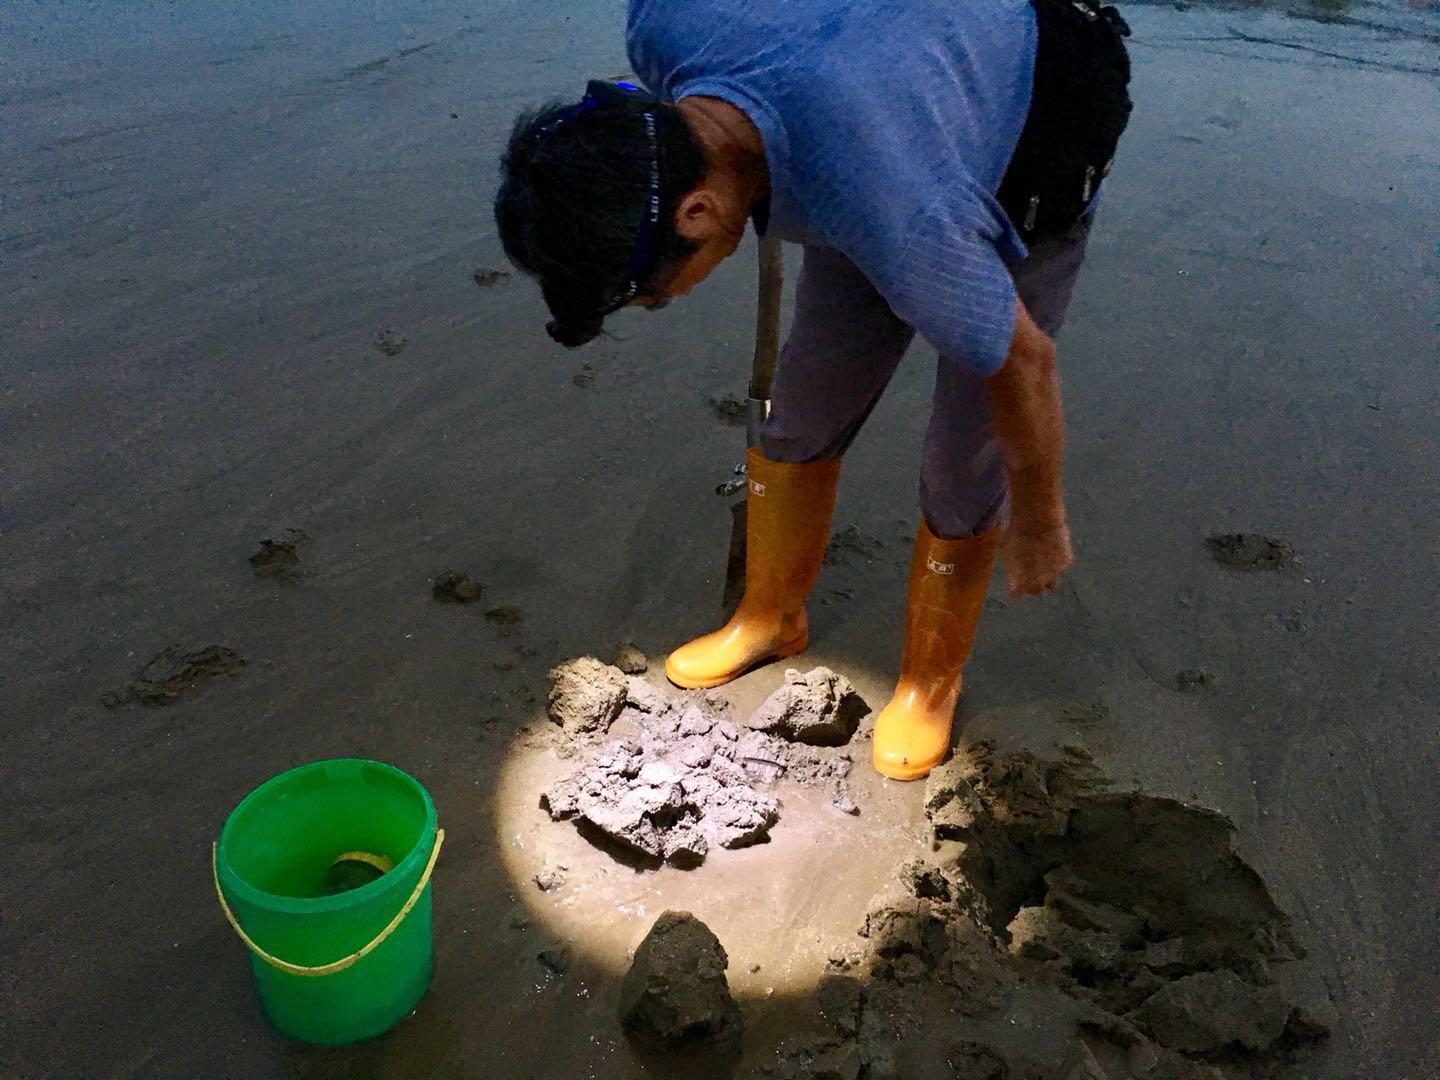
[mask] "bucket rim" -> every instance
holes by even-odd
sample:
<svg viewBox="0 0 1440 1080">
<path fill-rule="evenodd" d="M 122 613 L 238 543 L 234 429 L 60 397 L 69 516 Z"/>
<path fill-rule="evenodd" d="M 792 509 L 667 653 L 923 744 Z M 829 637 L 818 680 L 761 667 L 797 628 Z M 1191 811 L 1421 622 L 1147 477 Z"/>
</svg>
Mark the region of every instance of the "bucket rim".
<svg viewBox="0 0 1440 1080">
<path fill-rule="evenodd" d="M 218 838 L 217 859 L 221 883 L 232 899 L 286 914 L 323 914 L 355 906 L 394 887 L 393 882 L 408 875 L 427 860 L 435 842 L 438 822 L 436 809 L 428 790 L 410 774 L 388 763 L 362 758 L 333 758 L 314 761 L 290 768 L 269 778 L 250 791 L 228 815 Z M 413 847 L 388 873 L 355 889 L 329 896 L 313 897 L 290 897 L 269 892 L 252 885 L 231 865 L 227 850 L 227 840 L 232 824 L 248 804 L 267 789 L 296 774 L 336 764 L 376 766 L 408 782 L 421 796 L 425 809 L 425 818 L 420 835 Z"/>
</svg>

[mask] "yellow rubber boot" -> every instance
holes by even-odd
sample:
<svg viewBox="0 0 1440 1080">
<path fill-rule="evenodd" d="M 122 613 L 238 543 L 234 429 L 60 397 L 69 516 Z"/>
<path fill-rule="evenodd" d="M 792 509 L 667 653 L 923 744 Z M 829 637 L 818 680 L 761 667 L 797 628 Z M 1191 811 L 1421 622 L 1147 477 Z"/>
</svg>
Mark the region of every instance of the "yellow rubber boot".
<svg viewBox="0 0 1440 1080">
<path fill-rule="evenodd" d="M 961 687 L 961 670 L 969 658 L 1000 538 L 999 526 L 968 540 L 945 540 L 935 537 L 922 520 L 912 556 L 904 648 L 900 677 L 893 697 L 876 719 L 872 755 L 874 767 L 884 776 L 898 780 L 922 779 L 948 754 L 952 722 Z"/>
<path fill-rule="evenodd" d="M 808 645 L 808 625 L 804 603 L 820 569 L 829 531 L 841 462 L 779 463 L 767 460 L 753 447 L 747 454 L 746 591 L 733 616 L 723 628 L 679 647 L 668 656 L 664 671 L 671 682 L 685 688 L 710 688 L 728 682 L 763 661 L 793 656 Z"/>
</svg>

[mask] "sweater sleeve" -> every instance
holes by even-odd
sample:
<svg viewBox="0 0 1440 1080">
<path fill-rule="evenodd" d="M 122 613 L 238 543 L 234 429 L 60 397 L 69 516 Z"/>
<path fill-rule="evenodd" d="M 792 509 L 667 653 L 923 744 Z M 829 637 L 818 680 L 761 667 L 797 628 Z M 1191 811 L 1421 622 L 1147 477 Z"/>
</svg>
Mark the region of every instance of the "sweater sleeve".
<svg viewBox="0 0 1440 1080">
<path fill-rule="evenodd" d="M 963 188 L 945 194 L 914 220 L 904 253 L 891 269 L 884 293 L 894 311 L 937 349 L 943 362 L 954 363 L 982 376 L 992 375 L 1004 365 L 1014 331 L 1016 291 L 1005 258 L 1025 258 L 1026 250 L 1004 212 L 988 193 Z"/>
</svg>

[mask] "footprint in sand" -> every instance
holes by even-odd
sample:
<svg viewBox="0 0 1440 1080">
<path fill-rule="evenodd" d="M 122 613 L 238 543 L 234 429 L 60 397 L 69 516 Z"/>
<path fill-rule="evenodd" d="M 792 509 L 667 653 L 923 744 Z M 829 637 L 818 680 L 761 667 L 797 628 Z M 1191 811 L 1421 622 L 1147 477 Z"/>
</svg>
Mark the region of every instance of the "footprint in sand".
<svg viewBox="0 0 1440 1080">
<path fill-rule="evenodd" d="M 500 626 L 505 627 L 513 626 L 523 621 L 523 613 L 519 607 L 512 605 L 501 605 L 489 609 L 484 613 L 487 620 Z"/>
<path fill-rule="evenodd" d="M 301 580 L 304 575 L 300 565 L 300 547 L 310 539 L 302 530 L 288 528 L 276 537 L 261 539 L 257 551 L 247 559 L 256 577 L 293 583 Z"/>
<path fill-rule="evenodd" d="M 1207 669 L 1200 669 L 1187 669 L 1177 672 L 1174 679 L 1174 687 L 1181 692 L 1197 692 L 1208 689 L 1213 686 L 1216 680 L 1215 673 Z"/>
<path fill-rule="evenodd" d="M 1206 537 L 1205 544 L 1212 557 L 1220 564 L 1245 571 L 1276 570 L 1294 566 L 1295 552 L 1290 542 L 1284 538 L 1257 533 L 1227 533 L 1215 532 Z"/>
<path fill-rule="evenodd" d="M 475 269 L 472 276 L 477 286 L 483 288 L 491 287 L 500 282 L 507 279 L 511 276 L 509 272 L 495 269 L 481 267 Z"/>
<path fill-rule="evenodd" d="M 375 341 L 376 346 L 386 357 L 393 357 L 402 352 L 408 343 L 406 338 L 397 330 L 388 327 L 381 330 Z"/>
<path fill-rule="evenodd" d="M 126 686 L 103 695 L 99 701 L 108 708 L 117 708 L 127 704 L 157 706 L 168 705 L 199 690 L 203 685 L 223 676 L 237 676 L 245 668 L 245 662 L 234 650 L 224 646 L 211 646 L 188 652 L 182 651 L 179 646 L 171 645 L 160 651 L 140 669 Z"/>
<path fill-rule="evenodd" d="M 879 537 L 862 533 L 858 526 L 852 524 L 834 533 L 828 543 L 823 558 L 824 565 L 840 565 L 859 560 L 869 564 L 884 556 L 884 543 Z"/>
<path fill-rule="evenodd" d="M 709 399 L 711 409 L 717 419 L 722 423 L 728 426 L 743 426 L 746 421 L 746 403 L 732 394 L 727 394 L 717 398 L 713 397 Z"/>
<path fill-rule="evenodd" d="M 483 591 L 482 584 L 473 580 L 467 575 L 451 571 L 446 571 L 439 574 L 433 579 L 432 594 L 435 599 L 442 602 L 468 604 L 479 600 Z"/>
</svg>

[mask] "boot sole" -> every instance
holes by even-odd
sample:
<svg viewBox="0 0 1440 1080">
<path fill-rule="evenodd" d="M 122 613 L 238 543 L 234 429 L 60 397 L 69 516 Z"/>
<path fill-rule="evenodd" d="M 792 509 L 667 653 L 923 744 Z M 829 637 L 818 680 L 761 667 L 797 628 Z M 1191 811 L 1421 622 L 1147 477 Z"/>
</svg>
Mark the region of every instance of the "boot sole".
<svg viewBox="0 0 1440 1080">
<path fill-rule="evenodd" d="M 783 645 L 743 668 L 720 676 L 702 680 L 686 680 L 675 676 L 671 671 L 667 660 L 665 671 L 666 678 L 674 685 L 683 689 L 711 689 L 728 683 L 763 666 L 781 659 L 786 659 L 805 651 L 808 645 L 808 635 Z"/>
<path fill-rule="evenodd" d="M 875 770 L 886 778 L 898 781 L 911 781 L 925 778 L 931 772 L 945 761 L 945 757 L 923 766 L 913 765 L 884 766 L 872 758 L 872 765 Z"/>
<path fill-rule="evenodd" d="M 879 774 L 889 780 L 922 780 L 946 762 L 943 757 L 938 762 L 924 766 L 904 765 L 894 767 L 877 765 L 876 761 L 871 763 Z"/>
</svg>

